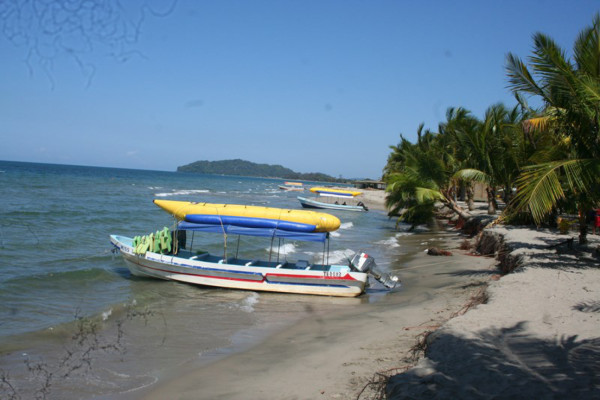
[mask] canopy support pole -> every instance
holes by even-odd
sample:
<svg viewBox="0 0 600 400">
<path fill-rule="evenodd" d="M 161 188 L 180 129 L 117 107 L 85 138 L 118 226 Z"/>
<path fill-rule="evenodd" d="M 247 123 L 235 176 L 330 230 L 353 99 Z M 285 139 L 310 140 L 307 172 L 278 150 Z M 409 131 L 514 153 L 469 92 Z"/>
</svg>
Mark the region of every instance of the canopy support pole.
<svg viewBox="0 0 600 400">
<path fill-rule="evenodd" d="M 278 242 L 277 257 L 277 261 L 279 264 L 280 252 L 281 242 L 281 238 L 278 238 Z"/>
<path fill-rule="evenodd" d="M 271 236 L 271 242 L 269 254 L 269 262 L 271 262 L 272 257 L 273 243 L 274 239 L 275 235 Z"/>
</svg>

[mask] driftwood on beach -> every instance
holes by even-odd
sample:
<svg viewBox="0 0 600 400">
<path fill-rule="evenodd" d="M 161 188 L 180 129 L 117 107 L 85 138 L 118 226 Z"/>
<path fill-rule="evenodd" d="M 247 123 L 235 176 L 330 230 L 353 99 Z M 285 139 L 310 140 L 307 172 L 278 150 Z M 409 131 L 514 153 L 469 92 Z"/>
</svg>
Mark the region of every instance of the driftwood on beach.
<svg viewBox="0 0 600 400">
<path fill-rule="evenodd" d="M 431 247 L 426 250 L 426 251 L 428 255 L 435 256 L 452 256 L 452 253 L 449 251 L 445 250 L 435 247 Z"/>
</svg>

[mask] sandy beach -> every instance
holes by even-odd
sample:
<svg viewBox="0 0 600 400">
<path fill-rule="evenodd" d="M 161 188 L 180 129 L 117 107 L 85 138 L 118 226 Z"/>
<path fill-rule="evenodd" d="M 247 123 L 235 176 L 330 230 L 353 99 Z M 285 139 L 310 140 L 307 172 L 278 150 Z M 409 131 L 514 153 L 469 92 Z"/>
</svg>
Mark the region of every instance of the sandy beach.
<svg viewBox="0 0 600 400">
<path fill-rule="evenodd" d="M 597 398 L 600 391 L 600 341 L 598 337 L 600 278 L 597 253 L 587 251 L 600 245 L 599 237 L 590 235 L 591 243 L 584 249 L 569 250 L 563 242 L 570 237 L 550 231 L 498 227 L 486 232 L 502 255 L 503 262 L 517 268 L 517 272 L 502 276 L 496 252 L 487 257 L 474 256 L 459 248 L 465 237 L 450 230 L 441 246 L 453 253 L 453 257 L 435 257 L 422 253 L 411 269 L 403 272 L 404 288 L 376 303 L 362 305 L 354 311 L 341 314 L 313 315 L 290 328 L 276 334 L 255 347 L 202 368 L 191 370 L 143 394 L 144 399 L 345 399 L 383 398 L 384 391 L 391 399 L 440 398 Z M 369 205 L 383 207 L 382 192 L 372 192 Z M 422 345 L 427 342 L 426 358 Z"/>
<path fill-rule="evenodd" d="M 361 189 L 362 194 L 356 197 L 358 200 L 364 202 L 367 207 L 372 210 L 377 210 L 384 211 L 386 210 L 385 205 L 385 198 L 386 192 L 382 190 L 370 189 Z"/>
<path fill-rule="evenodd" d="M 485 231 L 486 235 L 500 237 L 504 243 L 501 249 L 505 263 L 502 267 L 516 268 L 514 272 L 490 283 L 487 291 L 488 301 L 463 315 L 452 319 L 430 337 L 427 357 L 419 361 L 418 365 L 406 373 L 393 377 L 388 388 L 389 399 L 418 398 L 460 398 L 464 399 L 497 398 L 507 399 L 556 398 L 596 399 L 600 397 L 600 237 L 589 235 L 589 245 L 582 247 L 577 246 L 577 232 L 561 235 L 554 231 L 511 227 L 498 227 Z M 570 238 L 575 238 L 572 250 L 565 241 Z"/>
</svg>

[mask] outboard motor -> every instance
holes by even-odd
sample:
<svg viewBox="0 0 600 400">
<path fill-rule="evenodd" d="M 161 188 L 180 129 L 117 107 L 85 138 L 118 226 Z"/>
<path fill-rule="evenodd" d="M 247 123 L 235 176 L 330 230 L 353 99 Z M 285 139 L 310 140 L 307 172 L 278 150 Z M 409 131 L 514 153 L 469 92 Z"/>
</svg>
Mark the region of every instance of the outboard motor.
<svg viewBox="0 0 600 400">
<path fill-rule="evenodd" d="M 374 258 L 363 252 L 354 255 L 354 256 L 350 262 L 351 267 L 358 271 L 367 273 L 374 277 L 378 281 L 383 284 L 386 288 L 391 289 L 395 288 L 399 281 L 398 277 L 393 275 L 388 274 L 379 270 L 376 265 Z"/>
</svg>

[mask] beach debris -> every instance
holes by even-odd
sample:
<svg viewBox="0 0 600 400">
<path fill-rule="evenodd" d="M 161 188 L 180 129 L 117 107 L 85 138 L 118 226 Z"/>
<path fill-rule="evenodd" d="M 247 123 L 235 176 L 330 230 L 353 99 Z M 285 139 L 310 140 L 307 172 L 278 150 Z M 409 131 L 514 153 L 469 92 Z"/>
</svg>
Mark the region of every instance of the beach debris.
<svg viewBox="0 0 600 400">
<path fill-rule="evenodd" d="M 471 250 L 473 247 L 472 243 L 467 239 L 466 239 L 460 244 L 459 249 L 464 250 Z"/>
<path fill-rule="evenodd" d="M 435 247 L 431 247 L 427 249 L 426 252 L 428 255 L 437 256 L 452 256 L 452 253 L 449 251 L 445 250 Z"/>
<path fill-rule="evenodd" d="M 472 308 L 478 305 L 483 304 L 487 304 L 489 298 L 487 292 L 487 284 L 482 288 L 472 294 L 468 302 L 464 304 L 462 308 L 451 315 L 451 319 L 452 318 L 463 315 Z"/>
</svg>

